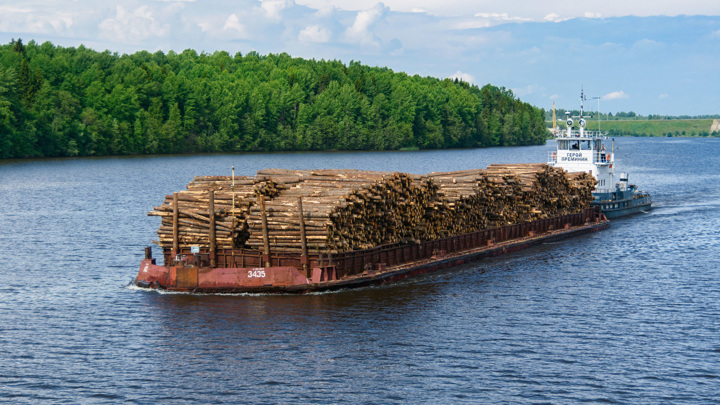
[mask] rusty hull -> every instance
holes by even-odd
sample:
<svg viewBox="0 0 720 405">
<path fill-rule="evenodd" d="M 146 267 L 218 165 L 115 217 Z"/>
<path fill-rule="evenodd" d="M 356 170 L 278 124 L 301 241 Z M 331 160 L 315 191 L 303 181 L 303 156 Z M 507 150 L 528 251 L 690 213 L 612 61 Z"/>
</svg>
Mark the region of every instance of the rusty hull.
<svg viewBox="0 0 720 405">
<path fill-rule="evenodd" d="M 166 266 L 157 266 L 146 248 L 146 259 L 141 262 L 135 284 L 141 287 L 193 293 L 302 293 L 343 289 L 391 282 L 448 268 L 484 258 L 522 250 L 540 244 L 609 228 L 608 220 L 593 210 L 588 210 L 583 213 L 499 228 L 432 241 L 410 246 L 401 245 L 383 246 L 363 251 L 349 252 L 324 260 L 321 256 L 312 260 L 299 257 L 297 263 L 311 263 L 306 272 L 301 265 L 282 265 L 282 260 L 278 257 L 276 264 L 266 267 L 255 266 L 241 267 L 211 267 L 200 259 L 191 265 L 185 260 Z M 221 258 L 221 262 L 229 262 L 226 258 Z M 243 257 L 242 262 L 252 262 Z M 208 255 L 197 255 L 201 258 Z"/>
</svg>

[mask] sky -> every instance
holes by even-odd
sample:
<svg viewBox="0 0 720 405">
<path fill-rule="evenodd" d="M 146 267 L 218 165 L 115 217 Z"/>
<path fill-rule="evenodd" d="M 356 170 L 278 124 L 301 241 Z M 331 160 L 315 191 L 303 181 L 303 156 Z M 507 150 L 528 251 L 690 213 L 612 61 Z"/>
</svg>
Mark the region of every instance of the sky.
<svg viewBox="0 0 720 405">
<path fill-rule="evenodd" d="M 633 111 L 639 114 L 686 115 L 720 114 L 720 0 L 606 0 L 593 2 L 573 0 L 442 0 L 383 0 L 171 0 L 131 0 L 109 1 L 83 0 L 32 0 L 16 1 L 0 0 L 0 42 L 18 38 L 75 47 L 82 45 L 100 51 L 109 50 L 120 54 L 141 51 L 226 51 L 231 54 L 255 51 L 261 54 L 285 52 L 294 57 L 360 62 L 367 65 L 386 67 L 413 75 L 458 78 L 479 86 L 490 84 L 511 89 L 520 99 L 542 108 L 578 109 L 580 90 L 585 89 L 585 110 L 608 112 Z"/>
</svg>

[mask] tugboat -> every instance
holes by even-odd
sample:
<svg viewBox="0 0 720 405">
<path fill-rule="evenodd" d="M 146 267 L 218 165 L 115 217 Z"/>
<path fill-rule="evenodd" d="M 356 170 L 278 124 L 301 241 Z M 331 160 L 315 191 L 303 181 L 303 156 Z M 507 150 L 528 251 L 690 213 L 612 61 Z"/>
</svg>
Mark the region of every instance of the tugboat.
<svg viewBox="0 0 720 405">
<path fill-rule="evenodd" d="M 615 171 L 614 152 L 614 138 L 610 151 L 606 150 L 603 141 L 607 140 L 607 136 L 599 131 L 585 131 L 586 122 L 583 110 L 584 93 L 581 89 L 581 106 L 579 118 L 579 130 L 573 130 L 574 120 L 567 111 L 566 118 L 567 129 L 563 131 L 558 130 L 555 124 L 553 129 L 557 149 L 548 156 L 548 165 L 562 168 L 569 172 L 587 172 L 592 174 L 598 182 L 592 193 L 593 199 L 590 206 L 599 207 L 602 213 L 609 219 L 646 211 L 652 207 L 652 198 L 647 192 L 639 191 L 637 187 L 628 183 L 628 173 L 622 171 L 618 176 Z"/>
</svg>

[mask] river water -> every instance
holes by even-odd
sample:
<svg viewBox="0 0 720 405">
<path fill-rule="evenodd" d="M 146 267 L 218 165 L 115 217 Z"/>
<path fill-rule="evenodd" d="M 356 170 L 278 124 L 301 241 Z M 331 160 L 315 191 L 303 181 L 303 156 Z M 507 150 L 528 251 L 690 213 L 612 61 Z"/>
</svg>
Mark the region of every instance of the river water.
<svg viewBox="0 0 720 405">
<path fill-rule="evenodd" d="M 240 176 L 265 168 L 351 168 L 421 173 L 484 167 L 491 163 L 542 162 L 553 146 L 417 152 L 226 155 L 82 159 L 0 162 L 0 359 L 0 402 L 13 403 L 564 403 L 704 404 L 719 402 L 720 379 L 720 139 L 617 138 L 617 164 L 631 173 L 629 179 L 654 195 L 655 208 L 648 213 L 614 221 L 609 230 L 538 247 L 392 285 L 305 296 L 200 296 L 158 293 L 129 287 L 146 247 L 155 236 L 160 219 L 144 215 L 166 195 L 184 188 L 194 175 L 228 175 L 233 164 Z"/>
</svg>

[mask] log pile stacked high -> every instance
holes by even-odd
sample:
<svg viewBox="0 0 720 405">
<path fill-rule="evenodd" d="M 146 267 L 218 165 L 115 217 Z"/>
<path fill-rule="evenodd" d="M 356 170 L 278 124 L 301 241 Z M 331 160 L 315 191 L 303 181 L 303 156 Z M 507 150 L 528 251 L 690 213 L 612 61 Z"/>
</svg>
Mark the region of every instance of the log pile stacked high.
<svg viewBox="0 0 720 405">
<path fill-rule="evenodd" d="M 258 172 L 256 176 L 236 177 L 233 194 L 230 176 L 196 177 L 179 196 L 179 243 L 181 247 L 194 245 L 209 247 L 209 190 L 214 190 L 217 247 L 264 250 L 263 219 L 259 196 L 263 197 L 269 243 L 272 252 L 301 252 L 301 231 L 298 205 L 301 200 L 308 253 L 327 253 L 369 248 L 384 244 L 406 241 L 424 241 L 506 225 L 577 212 L 589 207 L 596 179 L 586 173 L 570 173 L 542 164 L 517 164 L 513 165 L 492 165 L 485 169 L 415 175 L 403 173 L 350 170 L 299 170 L 269 169 Z M 162 217 L 158 243 L 164 248 L 172 247 L 172 196 L 166 196 L 165 203 L 148 214 Z"/>
<path fill-rule="evenodd" d="M 209 228 L 210 224 L 209 203 L 209 190 L 214 190 L 214 203 L 216 223 L 216 242 L 218 248 L 233 248 L 243 243 L 249 233 L 246 217 L 257 200 L 257 196 L 261 195 L 272 198 L 278 195 L 281 189 L 275 181 L 261 176 L 248 176 L 236 177 L 234 191 L 232 186 L 233 182 L 231 176 L 196 176 L 187 186 L 187 190 L 178 192 L 179 228 L 179 245 L 185 247 L 195 245 L 205 248 L 209 247 Z M 173 195 L 167 195 L 163 204 L 147 214 L 151 216 L 160 216 L 162 220 L 158 233 L 159 238 L 158 243 L 162 248 L 172 248 L 173 220 Z M 235 203 L 233 208 L 233 198 Z"/>
</svg>

